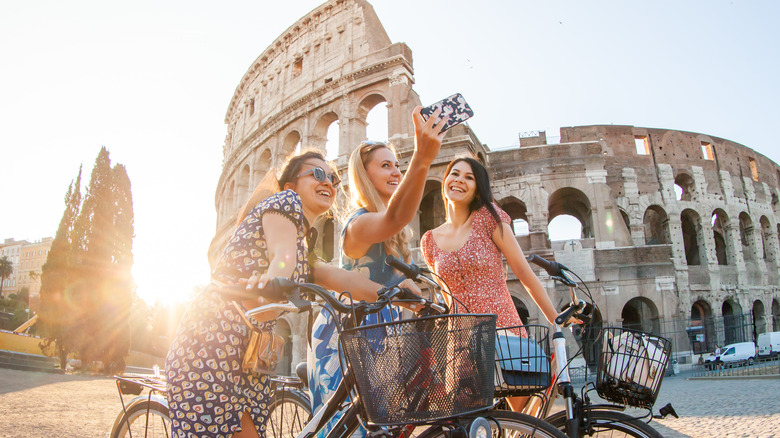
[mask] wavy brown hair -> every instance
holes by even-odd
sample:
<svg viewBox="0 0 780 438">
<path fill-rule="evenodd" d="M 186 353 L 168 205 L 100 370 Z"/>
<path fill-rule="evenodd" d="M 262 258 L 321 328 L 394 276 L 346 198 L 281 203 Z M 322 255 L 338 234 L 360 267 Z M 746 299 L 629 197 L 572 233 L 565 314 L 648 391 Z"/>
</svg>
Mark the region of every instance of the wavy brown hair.
<svg viewBox="0 0 780 438">
<path fill-rule="evenodd" d="M 260 182 L 244 205 L 237 219 L 237 227 L 257 204 L 269 196 L 281 190 L 285 184 L 294 182 L 300 173 L 300 170 L 305 161 L 311 159 L 318 159 L 324 161 L 332 170 L 332 166 L 328 163 L 321 151 L 317 150 L 308 150 L 288 157 L 278 178 L 273 170 L 269 170 L 269 174 Z"/>
</svg>

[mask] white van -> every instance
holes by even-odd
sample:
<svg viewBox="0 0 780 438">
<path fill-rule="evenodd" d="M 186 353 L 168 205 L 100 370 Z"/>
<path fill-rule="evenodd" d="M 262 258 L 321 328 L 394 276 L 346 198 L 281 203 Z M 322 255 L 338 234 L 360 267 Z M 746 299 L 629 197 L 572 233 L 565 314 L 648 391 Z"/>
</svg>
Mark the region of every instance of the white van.
<svg viewBox="0 0 780 438">
<path fill-rule="evenodd" d="M 705 365 L 707 369 L 710 369 L 717 365 L 733 366 L 745 363 L 752 365 L 756 356 L 756 345 L 752 342 L 743 342 L 727 345 L 720 350 L 720 355 L 712 354 L 707 358 L 705 360 Z"/>
<path fill-rule="evenodd" d="M 757 343 L 758 349 L 758 356 L 762 358 L 774 357 L 780 355 L 780 330 L 775 332 L 768 332 L 759 334 Z"/>
</svg>

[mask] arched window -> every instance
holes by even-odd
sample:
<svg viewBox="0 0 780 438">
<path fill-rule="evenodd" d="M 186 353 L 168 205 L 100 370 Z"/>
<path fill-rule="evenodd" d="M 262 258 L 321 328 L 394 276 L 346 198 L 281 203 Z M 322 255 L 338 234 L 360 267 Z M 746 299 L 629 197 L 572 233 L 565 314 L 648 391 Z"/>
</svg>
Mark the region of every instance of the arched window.
<svg viewBox="0 0 780 438">
<path fill-rule="evenodd" d="M 725 340 L 725 344 L 747 341 L 748 339 L 747 333 L 748 325 L 744 315 L 742 313 L 742 309 L 738 302 L 730 299 L 726 301 L 722 304 L 722 309 L 724 332 Z"/>
<path fill-rule="evenodd" d="M 694 183 L 693 178 L 689 175 L 685 173 L 680 173 L 675 179 L 675 191 L 679 200 L 684 201 L 690 201 L 693 199 L 694 189 Z"/>
<path fill-rule="evenodd" d="M 743 212 L 739 216 L 739 222 L 740 238 L 742 246 L 743 257 L 746 263 L 751 262 L 755 260 L 755 254 L 753 248 L 753 234 L 754 230 L 753 223 L 750 217 L 747 213 Z"/>
<path fill-rule="evenodd" d="M 709 303 L 700 299 L 693 303 L 691 310 L 691 321 L 690 326 L 686 330 L 693 349 L 695 354 L 702 354 L 708 352 L 714 351 L 717 345 L 717 340 L 714 322 L 711 309 Z"/>
<path fill-rule="evenodd" d="M 591 205 L 587 196 L 579 190 L 571 187 L 566 187 L 556 191 L 550 196 L 548 204 L 549 217 L 550 221 L 548 224 L 548 234 L 551 240 L 566 240 L 572 238 L 594 238 L 594 234 L 591 211 Z M 565 224 L 559 224 L 560 221 L 552 222 L 559 216 L 568 216 L 574 219 L 578 224 L 571 220 L 565 220 Z M 558 238 L 559 232 L 566 236 L 562 239 Z M 578 235 L 578 237 L 569 237 Z"/>
<path fill-rule="evenodd" d="M 420 237 L 428 231 L 437 227 L 446 221 L 446 212 L 441 193 L 441 183 L 434 180 L 427 180 L 423 198 L 420 205 Z"/>
<path fill-rule="evenodd" d="M 666 244 L 670 244 L 671 242 L 669 230 L 669 219 L 667 214 L 663 208 L 657 205 L 652 205 L 646 210 L 643 218 L 643 222 L 645 235 L 645 242 L 647 245 Z"/>
<path fill-rule="evenodd" d="M 757 341 L 759 333 L 764 333 L 766 330 L 766 315 L 764 306 L 762 300 L 755 300 L 753 304 L 752 310 L 753 326 L 753 339 Z"/>
<path fill-rule="evenodd" d="M 622 310 L 621 315 L 623 327 L 658 334 L 660 334 L 660 327 L 658 319 L 658 311 L 656 305 L 650 300 L 644 297 L 635 297 L 628 301 Z"/>
<path fill-rule="evenodd" d="M 715 249 L 717 260 L 719 265 L 728 265 L 730 257 L 727 244 L 728 238 L 728 227 L 729 219 L 725 212 L 721 209 L 717 209 L 713 212 L 712 219 L 712 226 L 713 238 L 715 245 Z"/>
<path fill-rule="evenodd" d="M 686 262 L 689 266 L 701 265 L 703 252 L 701 246 L 702 241 L 701 236 L 701 223 L 699 215 L 694 210 L 686 209 L 681 214 L 681 224 L 683 236 Z"/>
</svg>

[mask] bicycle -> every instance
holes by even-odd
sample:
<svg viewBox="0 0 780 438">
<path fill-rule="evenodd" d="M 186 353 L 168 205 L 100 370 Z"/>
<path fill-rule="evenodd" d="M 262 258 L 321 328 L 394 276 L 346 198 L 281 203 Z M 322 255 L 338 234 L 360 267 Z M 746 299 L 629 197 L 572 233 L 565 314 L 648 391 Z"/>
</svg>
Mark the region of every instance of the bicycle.
<svg viewBox="0 0 780 438">
<path fill-rule="evenodd" d="M 420 438 L 429 438 L 462 433 L 471 437 L 495 436 L 510 432 L 512 436 L 565 437 L 561 432 L 541 420 L 524 414 L 497 410 L 493 402 L 492 374 L 494 357 L 495 315 L 445 315 L 447 309 L 398 287 L 382 289 L 375 303 L 357 302 L 343 303 L 325 289 L 313 284 L 299 284 L 283 279 L 275 279 L 265 290 L 271 289 L 274 301 L 283 301 L 248 310 L 247 317 L 265 312 L 305 312 L 322 305 L 317 299 L 327 304 L 327 308 L 346 317 L 337 325 L 340 335 L 340 344 L 344 350 L 343 363 L 344 377 L 334 394 L 309 422 L 292 421 L 275 436 L 306 438 L 321 433 L 332 417 L 341 414 L 335 426 L 323 435 L 327 438 L 347 438 L 362 425 L 372 436 L 405 437 L 418 432 Z M 145 401 L 137 399 L 116 421 L 120 428 L 133 422 L 147 429 L 149 417 L 160 420 L 159 430 L 166 430 L 167 406 L 159 395 L 150 393 Z M 381 311 L 385 306 L 400 302 L 414 303 L 423 307 L 418 318 L 373 325 L 361 325 L 363 316 Z M 372 371 L 385 369 L 385 376 L 379 376 Z M 394 364 L 392 360 L 411 359 L 402 364 Z M 147 386 L 159 393 L 160 388 Z M 459 369 L 453 363 L 468 369 Z M 314 300 L 303 299 L 304 295 Z"/>
<path fill-rule="evenodd" d="M 164 377 L 157 373 L 151 374 L 122 374 L 115 377 L 123 408 L 115 420 L 109 438 L 156 437 L 169 437 L 171 424 L 166 396 L 166 383 Z M 305 378 L 301 379 L 299 370 L 298 377 L 278 376 L 269 377 L 278 384 L 268 408 L 269 412 L 266 424 L 267 436 L 272 437 L 291 436 L 289 431 L 298 430 L 311 418 L 311 405 L 305 389 Z M 134 395 L 137 396 L 125 405 L 123 395 Z M 147 395 L 140 395 L 144 389 L 148 390 Z"/>
<path fill-rule="evenodd" d="M 566 309 L 557 316 L 554 322 L 552 358 L 545 352 L 550 350 L 545 326 L 524 326 L 541 345 L 539 350 L 528 347 L 514 351 L 509 342 L 499 343 L 498 362 L 504 375 L 525 372 L 525 380 L 517 385 L 504 385 L 502 389 L 497 389 L 497 396 L 523 395 L 532 397 L 523 411 L 543 419 L 572 438 L 583 436 L 622 436 L 660 438 L 661 434 L 641 419 L 663 418 L 669 414 L 678 417 L 670 403 L 662 408 L 659 415 L 653 415 L 652 410 L 670 357 L 671 343 L 664 338 L 635 330 L 612 327 L 603 328 L 597 340 L 599 358 L 596 384 L 586 383 L 578 397 L 571 382 L 563 328 L 570 327 L 569 321 L 572 316 L 587 321 L 596 304 L 589 291 L 576 283 L 566 272 L 577 275 L 561 264 L 548 261 L 536 255 L 527 256 L 528 261 L 545 269 L 553 280 L 560 282 L 570 288 L 571 301 Z M 634 417 L 621 412 L 628 406 L 648 409 L 649 415 Z M 548 416 L 554 401 L 560 395 L 565 403 L 565 410 Z M 594 390 L 611 404 L 594 404 L 588 393 Z M 576 297 L 575 287 L 590 297 L 590 304 Z M 517 360 L 524 364 L 518 367 Z"/>
</svg>

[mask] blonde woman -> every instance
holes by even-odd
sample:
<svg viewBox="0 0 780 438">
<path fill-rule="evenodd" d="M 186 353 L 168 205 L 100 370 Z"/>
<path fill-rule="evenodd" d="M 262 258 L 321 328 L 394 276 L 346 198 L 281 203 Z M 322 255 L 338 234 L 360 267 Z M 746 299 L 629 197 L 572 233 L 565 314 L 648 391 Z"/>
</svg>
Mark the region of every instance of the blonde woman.
<svg viewBox="0 0 780 438">
<path fill-rule="evenodd" d="M 416 107 L 412 115 L 415 128 L 415 149 L 405 176 L 400 173 L 398 160 L 391 144 L 365 141 L 351 154 L 349 168 L 352 211 L 345 223 L 342 233 L 341 248 L 342 252 L 341 263 L 342 268 L 359 272 L 374 282 L 389 286 L 399 284 L 420 293 L 411 280 L 404 280 L 403 275 L 385 264 L 385 255 L 393 255 L 408 262 L 410 258 L 409 240 L 411 236 L 407 226 L 414 218 L 418 210 L 429 168 L 439 151 L 444 134 L 441 129 L 446 119 L 435 124 L 438 112 L 425 121 L 420 114 L 421 107 Z M 312 332 L 312 347 L 309 358 L 309 379 L 313 412 L 317 411 L 336 389 L 342 378 L 338 355 L 338 339 L 332 314 L 324 309 L 315 321 Z M 381 314 L 368 316 L 365 323 L 389 322 L 395 316 L 392 310 L 386 308 Z"/>
</svg>

